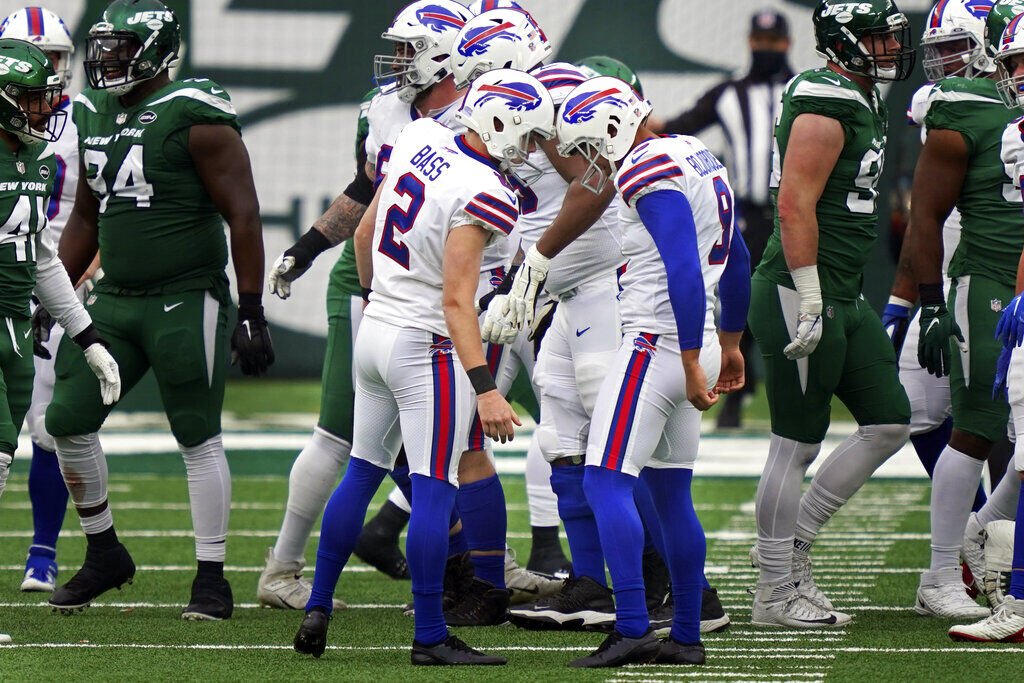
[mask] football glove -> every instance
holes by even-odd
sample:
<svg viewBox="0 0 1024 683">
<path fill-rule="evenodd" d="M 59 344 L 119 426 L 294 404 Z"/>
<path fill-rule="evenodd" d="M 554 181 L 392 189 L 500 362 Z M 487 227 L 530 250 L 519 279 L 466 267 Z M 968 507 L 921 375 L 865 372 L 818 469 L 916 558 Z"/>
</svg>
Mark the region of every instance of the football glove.
<svg viewBox="0 0 1024 683">
<path fill-rule="evenodd" d="M 287 299 L 290 295 L 290 284 L 307 271 L 318 254 L 332 246 L 329 240 L 316 229 L 312 228 L 293 245 L 277 258 L 268 274 L 267 282 L 269 291 L 277 295 L 282 299 Z"/>
<path fill-rule="evenodd" d="M 921 366 L 927 369 L 930 374 L 940 377 L 950 374 L 951 354 L 950 341 L 954 339 L 962 352 L 967 350 L 961 330 L 943 303 L 922 306 L 920 317 L 921 330 L 918 348 L 918 360 Z"/>
<path fill-rule="evenodd" d="M 493 344 L 509 344 L 514 342 L 519 332 L 519 328 L 513 325 L 504 314 L 506 309 L 508 296 L 503 294 L 496 294 L 491 299 L 486 310 L 481 329 L 481 336 L 484 341 Z"/>
<path fill-rule="evenodd" d="M 249 294 L 239 294 L 238 321 L 231 338 L 231 365 L 239 365 L 244 375 L 259 376 L 267 372 L 268 367 L 273 364 L 275 358 L 270 335 L 262 306 L 259 302 L 259 295 Z"/>
<path fill-rule="evenodd" d="M 992 396 L 993 400 L 997 400 L 1001 398 L 1006 398 L 1006 383 L 1013 346 L 1004 346 L 997 360 L 995 377 L 993 384 Z"/>
<path fill-rule="evenodd" d="M 783 349 L 785 357 L 790 360 L 796 360 L 808 356 L 813 352 L 820 341 L 822 334 L 822 321 L 820 312 L 806 312 L 802 310 L 799 314 L 796 334 L 793 338 L 792 342 Z"/>
<path fill-rule="evenodd" d="M 52 329 L 56 321 L 41 304 L 37 304 L 30 323 L 33 340 L 33 351 L 34 355 L 42 359 L 50 360 L 53 357 L 43 344 L 49 341 Z"/>
<path fill-rule="evenodd" d="M 882 314 L 882 324 L 892 342 L 897 358 L 900 355 L 909 326 L 911 306 L 905 300 L 895 297 L 891 297 Z"/>
<path fill-rule="evenodd" d="M 528 337 L 528 340 L 532 341 L 534 346 L 534 358 L 536 359 L 539 353 L 540 346 L 544 336 L 552 323 L 557 306 L 557 302 L 553 300 L 549 300 L 541 306 L 538 311 Z"/>
<path fill-rule="evenodd" d="M 534 319 L 536 298 L 546 278 L 551 259 L 542 255 L 534 245 L 526 252 L 524 260 L 516 273 L 505 305 L 504 316 L 512 325 L 519 329 L 531 326 Z"/>
<path fill-rule="evenodd" d="M 109 346 L 107 342 L 101 338 L 94 326 L 91 324 L 72 339 L 82 348 L 87 364 L 99 380 L 101 397 L 104 405 L 111 405 L 119 400 L 121 391 L 121 384 L 118 365 L 116 361 L 108 351 Z"/>
<path fill-rule="evenodd" d="M 1022 295 L 1018 293 L 1003 310 L 997 325 L 995 335 L 1006 347 L 1020 346 L 1024 340 L 1024 306 L 1021 301 Z"/>
</svg>

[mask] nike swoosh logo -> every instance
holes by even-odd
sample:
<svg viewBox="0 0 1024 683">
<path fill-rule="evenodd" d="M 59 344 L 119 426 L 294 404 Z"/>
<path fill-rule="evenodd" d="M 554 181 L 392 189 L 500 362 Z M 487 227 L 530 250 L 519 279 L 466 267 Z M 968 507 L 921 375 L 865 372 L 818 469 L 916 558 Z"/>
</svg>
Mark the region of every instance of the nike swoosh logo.
<svg viewBox="0 0 1024 683">
<path fill-rule="evenodd" d="M 590 329 L 589 325 L 588 327 L 582 330 L 577 329 L 576 332 L 576 336 L 579 337 L 583 335 L 585 333 Z"/>
<path fill-rule="evenodd" d="M 224 92 L 224 90 L 215 88 L 211 88 L 210 92 L 212 93 L 210 94 L 219 94 Z"/>
<path fill-rule="evenodd" d="M 174 309 L 183 304 L 183 301 L 170 305 L 166 305 L 166 303 L 163 307 L 164 312 L 168 312 Z"/>
<path fill-rule="evenodd" d="M 26 340 L 31 335 L 32 331 L 31 329 L 30 329 L 25 332 L 24 337 Z"/>
<path fill-rule="evenodd" d="M 841 83 L 837 80 L 833 80 L 832 78 L 823 76 L 822 79 L 837 86 L 841 86 Z"/>
<path fill-rule="evenodd" d="M 936 325 L 940 323 L 938 319 L 933 319 L 928 326 L 925 331 L 925 335 L 929 334 L 931 329 Z"/>
</svg>

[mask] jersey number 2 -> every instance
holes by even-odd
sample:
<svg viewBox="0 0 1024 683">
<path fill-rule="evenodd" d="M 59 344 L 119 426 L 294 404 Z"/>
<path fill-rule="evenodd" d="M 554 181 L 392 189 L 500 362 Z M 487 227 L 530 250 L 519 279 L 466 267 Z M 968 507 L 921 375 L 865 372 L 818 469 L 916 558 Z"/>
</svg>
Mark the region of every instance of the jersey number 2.
<svg viewBox="0 0 1024 683">
<path fill-rule="evenodd" d="M 409 172 L 400 177 L 395 187 L 395 193 L 400 196 L 408 196 L 410 201 L 407 209 L 401 209 L 398 204 L 392 204 L 387 212 L 378 250 L 393 260 L 405 269 L 409 269 L 409 251 L 408 247 L 395 239 L 395 230 L 400 234 L 404 234 L 412 228 L 415 220 L 424 202 L 424 185 L 417 177 Z"/>
<path fill-rule="evenodd" d="M 731 231 L 734 221 L 734 211 L 733 198 L 728 184 L 720 176 L 714 178 L 713 185 L 716 195 L 716 200 L 722 232 L 721 240 L 715 243 L 710 252 L 708 260 L 710 265 L 719 265 L 725 263 L 728 257 L 731 239 Z"/>
</svg>

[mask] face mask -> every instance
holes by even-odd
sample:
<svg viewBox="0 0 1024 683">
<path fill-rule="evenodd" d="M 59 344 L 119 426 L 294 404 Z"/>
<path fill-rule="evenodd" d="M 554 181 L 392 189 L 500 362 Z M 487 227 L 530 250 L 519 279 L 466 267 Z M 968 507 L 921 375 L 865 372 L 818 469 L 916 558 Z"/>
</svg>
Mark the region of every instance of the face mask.
<svg viewBox="0 0 1024 683">
<path fill-rule="evenodd" d="M 786 53 L 781 51 L 769 50 L 753 50 L 752 57 L 751 75 L 762 78 L 766 78 L 774 75 L 783 70 L 786 66 Z"/>
</svg>

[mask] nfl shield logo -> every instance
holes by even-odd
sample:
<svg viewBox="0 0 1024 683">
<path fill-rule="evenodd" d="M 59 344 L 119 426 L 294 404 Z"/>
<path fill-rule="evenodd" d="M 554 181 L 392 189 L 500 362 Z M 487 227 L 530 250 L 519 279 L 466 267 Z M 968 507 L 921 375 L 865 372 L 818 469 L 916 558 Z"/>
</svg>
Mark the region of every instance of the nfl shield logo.
<svg viewBox="0 0 1024 683">
<path fill-rule="evenodd" d="M 94 304 L 98 297 L 94 294 L 88 297 L 85 303 L 88 307 Z"/>
<path fill-rule="evenodd" d="M 994 312 L 1000 312 L 1003 307 L 1001 300 L 997 299 L 992 299 L 990 302 L 991 310 Z"/>
<path fill-rule="evenodd" d="M 116 120 L 117 125 L 123 125 L 127 120 L 127 113 L 122 112 L 117 115 Z"/>
<path fill-rule="evenodd" d="M 15 165 L 15 166 L 17 170 L 20 174 L 25 174 L 26 170 L 25 164 L 21 161 L 17 161 Z"/>
<path fill-rule="evenodd" d="M 832 319 L 834 318 L 834 310 L 833 306 L 829 305 L 830 306 L 827 306 L 825 310 L 827 318 Z"/>
</svg>

